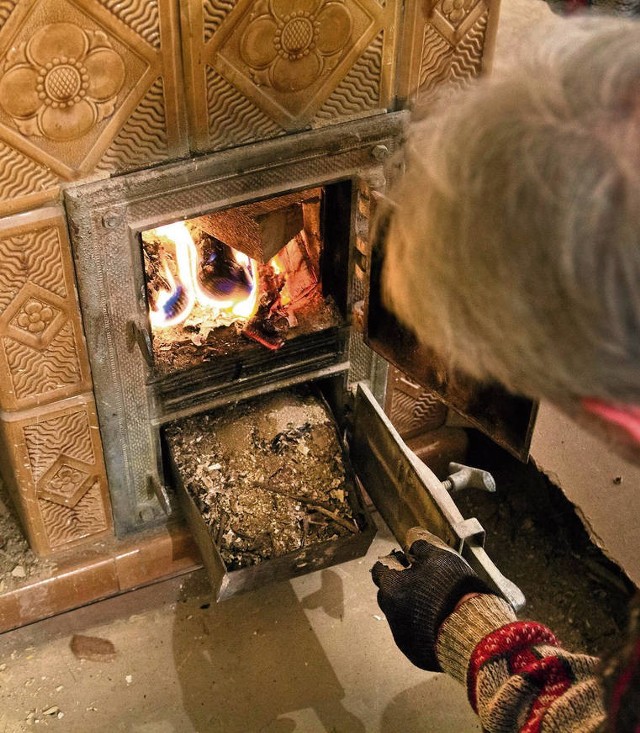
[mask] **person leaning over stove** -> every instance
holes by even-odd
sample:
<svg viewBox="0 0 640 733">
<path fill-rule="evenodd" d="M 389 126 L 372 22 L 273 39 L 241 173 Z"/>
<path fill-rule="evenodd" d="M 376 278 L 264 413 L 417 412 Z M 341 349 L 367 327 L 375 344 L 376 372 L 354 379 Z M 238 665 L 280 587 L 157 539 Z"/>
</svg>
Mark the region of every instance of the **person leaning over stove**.
<svg viewBox="0 0 640 733">
<path fill-rule="evenodd" d="M 567 19 L 557 24 L 513 70 L 475 84 L 409 126 L 402 154 L 405 171 L 389 192 L 383 289 L 387 305 L 425 343 L 456 368 L 480 380 L 497 380 L 514 393 L 550 400 L 640 464 L 640 21 L 601 17 Z M 605 664 L 593 657 L 563 651 L 551 630 L 538 623 L 518 621 L 507 602 L 490 591 L 460 556 L 425 533 L 410 546 L 405 569 L 394 569 L 379 561 L 372 570 L 380 604 L 399 648 L 418 668 L 447 672 L 467 686 L 470 701 L 488 733 L 610 730 L 622 733 L 640 732 L 640 668 L 639 607 L 632 610 L 629 642 Z"/>
</svg>

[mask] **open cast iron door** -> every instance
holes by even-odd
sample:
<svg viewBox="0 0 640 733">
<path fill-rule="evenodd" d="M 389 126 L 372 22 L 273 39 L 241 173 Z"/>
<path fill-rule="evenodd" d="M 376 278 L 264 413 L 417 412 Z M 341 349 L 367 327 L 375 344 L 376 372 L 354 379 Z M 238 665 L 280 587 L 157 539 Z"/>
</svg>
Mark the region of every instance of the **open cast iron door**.
<svg viewBox="0 0 640 733">
<path fill-rule="evenodd" d="M 403 441 L 365 384 L 359 382 L 356 393 L 353 416 L 353 428 L 350 445 L 350 456 L 357 476 L 391 531 L 406 551 L 408 531 L 413 527 L 422 527 L 435 534 L 462 555 L 479 575 L 517 611 L 525 605 L 525 599 L 520 589 L 504 576 L 494 564 L 484 549 L 485 531 L 476 518 L 464 518 L 444 486 L 433 472 L 413 454 Z"/>
<path fill-rule="evenodd" d="M 365 304 L 365 339 L 370 347 L 416 382 L 436 395 L 473 425 L 522 461 L 527 461 L 538 404 L 528 399 L 512 395 L 498 384 L 486 385 L 459 374 L 454 376 L 441 365 L 433 352 L 419 344 L 414 335 L 402 325 L 384 306 L 381 299 L 381 273 L 384 256 L 385 226 L 379 226 L 377 235 L 373 239 L 368 260 L 369 282 Z"/>
</svg>

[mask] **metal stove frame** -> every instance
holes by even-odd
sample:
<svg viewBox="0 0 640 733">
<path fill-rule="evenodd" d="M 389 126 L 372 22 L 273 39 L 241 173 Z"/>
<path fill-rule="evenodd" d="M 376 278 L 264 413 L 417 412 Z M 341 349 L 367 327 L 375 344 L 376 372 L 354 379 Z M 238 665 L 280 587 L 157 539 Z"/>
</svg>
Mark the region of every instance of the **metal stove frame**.
<svg viewBox="0 0 640 733">
<path fill-rule="evenodd" d="M 159 426 L 168 419 L 215 406 L 225 400 L 243 398 L 304 381 L 355 370 L 353 380 L 368 379 L 375 384 L 384 381 L 384 364 L 363 345 L 360 336 L 351 336 L 328 362 L 308 362 L 294 373 L 272 374 L 267 383 L 248 384 L 221 394 L 206 394 L 182 411 L 167 410 L 150 382 L 149 350 L 150 338 L 139 232 L 171 222 L 297 190 L 352 180 L 355 192 L 364 180 L 378 190 L 384 186 L 383 163 L 399 142 L 407 113 L 394 113 L 337 125 L 116 177 L 110 180 L 69 187 L 65 197 L 81 304 L 117 533 L 122 535 L 165 520 L 167 505 L 163 484 L 163 468 Z M 364 297 L 363 286 L 353 275 L 358 243 L 367 238 L 367 222 L 358 211 L 356 194 L 351 209 L 348 308 Z"/>
</svg>

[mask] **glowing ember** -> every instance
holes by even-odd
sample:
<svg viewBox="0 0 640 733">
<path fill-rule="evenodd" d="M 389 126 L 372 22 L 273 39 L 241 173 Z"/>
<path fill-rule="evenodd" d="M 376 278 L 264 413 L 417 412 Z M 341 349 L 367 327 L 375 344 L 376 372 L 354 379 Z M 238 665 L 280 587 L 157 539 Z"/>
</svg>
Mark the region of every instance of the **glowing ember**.
<svg viewBox="0 0 640 733">
<path fill-rule="evenodd" d="M 185 223 L 179 222 L 157 228 L 145 234 L 160 239 L 162 244 L 161 257 L 162 284 L 150 299 L 149 315 L 153 329 L 169 328 L 181 324 L 188 318 L 196 304 L 210 311 L 213 320 L 221 316 L 249 319 L 254 314 L 258 306 L 257 264 L 245 255 L 224 245 L 207 252 L 201 256 Z"/>
</svg>

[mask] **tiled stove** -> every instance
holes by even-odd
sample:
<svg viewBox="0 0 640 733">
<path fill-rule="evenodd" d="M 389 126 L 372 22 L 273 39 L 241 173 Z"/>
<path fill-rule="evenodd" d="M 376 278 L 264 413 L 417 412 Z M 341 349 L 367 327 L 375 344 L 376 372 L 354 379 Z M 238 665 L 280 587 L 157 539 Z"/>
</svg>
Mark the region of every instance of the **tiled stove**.
<svg viewBox="0 0 640 733">
<path fill-rule="evenodd" d="M 106 292 L 120 285 L 131 302 L 141 294 L 140 270 L 131 267 L 132 250 L 118 236 L 219 208 L 351 178 L 374 188 L 382 185 L 382 162 L 400 135 L 397 113 L 444 82 L 462 83 L 488 65 L 498 16 L 495 0 L 237 0 L 0 0 L 0 339 L 2 470 L 32 548 L 44 556 L 113 536 L 114 521 L 119 533 L 136 533 L 158 520 L 158 491 L 139 502 L 140 487 L 113 491 L 132 474 L 114 471 L 114 439 L 104 448 L 113 365 L 114 341 L 136 338 L 144 331 L 146 311 L 123 314 L 114 321 L 128 332 L 105 326 Z M 77 264 L 84 290 L 80 312 L 68 226 L 71 221 L 76 251 L 91 248 L 95 257 Z M 351 237 L 354 286 L 344 304 L 350 308 L 363 292 L 358 280 L 359 232 Z M 136 408 L 149 409 L 138 353 L 134 372 L 123 371 L 138 387 Z M 83 226 L 94 229 L 91 245 L 76 245 Z M 172 410 L 160 407 L 150 420 L 160 424 Z M 106 273 L 112 261 L 111 282 L 90 277 Z M 125 429 L 135 431 L 134 412 L 116 413 L 134 420 Z M 362 190 L 356 208 L 366 206 L 367 192 Z M 363 355 L 346 351 L 339 356 L 357 360 Z M 361 339 L 351 339 L 351 349 L 361 349 Z M 89 200 L 92 214 L 81 208 Z"/>
</svg>

